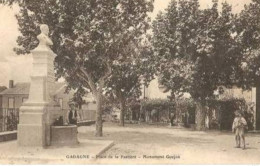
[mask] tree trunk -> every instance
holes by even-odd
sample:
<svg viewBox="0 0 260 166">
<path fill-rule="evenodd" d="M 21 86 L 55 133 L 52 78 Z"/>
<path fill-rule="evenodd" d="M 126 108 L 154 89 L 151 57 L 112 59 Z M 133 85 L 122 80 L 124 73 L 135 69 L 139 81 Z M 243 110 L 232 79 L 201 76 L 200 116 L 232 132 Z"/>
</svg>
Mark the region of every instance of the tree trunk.
<svg viewBox="0 0 260 166">
<path fill-rule="evenodd" d="M 255 115 L 255 119 L 254 124 L 255 122 L 254 126 L 255 128 L 253 129 L 260 130 L 260 85 L 258 84 L 257 83 L 256 90 L 256 101 L 255 99 L 256 103 L 256 107 L 254 108 L 256 108 L 255 112 L 256 110 Z"/>
<path fill-rule="evenodd" d="M 197 104 L 196 109 L 196 130 L 201 131 L 205 130 L 205 118 L 206 114 L 205 105 L 201 102 L 196 102 L 196 106 Z"/>
<path fill-rule="evenodd" d="M 126 107 L 125 100 L 121 95 L 120 100 L 120 110 L 121 108 L 120 115 L 120 124 L 118 125 L 123 126 L 124 126 L 124 120 Z"/>
<path fill-rule="evenodd" d="M 103 112 L 102 107 L 102 94 L 99 92 L 96 96 L 96 102 L 97 106 L 96 115 L 96 131 L 95 136 L 98 137 L 102 137 L 102 129 L 103 125 L 102 116 Z"/>
<path fill-rule="evenodd" d="M 102 106 L 102 97 L 103 99 L 102 92 L 102 88 L 104 87 L 106 78 L 111 74 L 111 68 L 108 64 L 108 71 L 103 77 L 98 80 L 98 85 L 97 87 L 91 74 L 86 70 L 83 67 L 79 68 L 79 71 L 85 76 L 82 76 L 79 72 L 78 75 L 80 77 L 89 85 L 92 92 L 95 97 L 97 106 L 96 113 L 96 129 L 95 136 L 97 137 L 101 137 L 102 135 L 102 130 L 103 124 L 102 117 L 103 113 Z"/>
</svg>

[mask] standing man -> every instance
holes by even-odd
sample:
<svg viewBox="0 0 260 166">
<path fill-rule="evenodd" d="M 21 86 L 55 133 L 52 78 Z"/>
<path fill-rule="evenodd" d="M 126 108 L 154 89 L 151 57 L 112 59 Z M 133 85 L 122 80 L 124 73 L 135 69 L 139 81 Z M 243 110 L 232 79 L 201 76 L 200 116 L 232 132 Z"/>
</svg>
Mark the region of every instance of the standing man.
<svg viewBox="0 0 260 166">
<path fill-rule="evenodd" d="M 78 114 L 77 116 L 77 111 L 75 107 L 75 103 L 74 102 L 70 102 L 69 105 L 70 108 L 68 116 L 69 124 L 72 124 L 77 125 L 77 118 Z"/>
<path fill-rule="evenodd" d="M 232 131 L 235 132 L 236 148 L 240 148 L 240 143 L 242 139 L 243 145 L 243 149 L 245 149 L 245 130 L 247 127 L 247 123 L 243 116 L 242 117 L 242 113 L 240 111 L 236 111 L 235 114 L 236 117 L 235 117 L 232 127 Z"/>
</svg>

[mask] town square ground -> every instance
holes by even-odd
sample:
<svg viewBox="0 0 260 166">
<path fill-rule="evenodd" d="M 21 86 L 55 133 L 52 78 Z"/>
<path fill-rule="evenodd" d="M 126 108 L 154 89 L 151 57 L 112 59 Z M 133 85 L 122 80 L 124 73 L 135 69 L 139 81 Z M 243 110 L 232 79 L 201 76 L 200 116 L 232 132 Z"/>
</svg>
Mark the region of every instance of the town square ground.
<svg viewBox="0 0 260 166">
<path fill-rule="evenodd" d="M 247 133 L 246 142 L 247 146 L 246 151 L 235 147 L 234 135 L 230 132 L 210 131 L 201 132 L 199 131 L 193 131 L 183 128 L 171 127 L 166 125 L 162 126 L 143 124 L 128 124 L 124 127 L 120 127 L 114 123 L 110 123 L 104 122 L 103 137 L 99 138 L 94 137 L 95 125 L 78 127 L 79 146 L 73 147 L 52 147 L 43 149 L 33 148 L 22 148 L 17 146 L 17 142 L 13 141 L 0 143 L 1 152 L 0 157 L 0 162 L 10 164 L 260 164 L 260 135 L 256 133 Z"/>
<path fill-rule="evenodd" d="M 234 135 L 230 132 L 211 131 L 201 132 L 188 130 L 188 129 L 166 126 L 146 125 L 130 124 L 123 127 L 118 127 L 117 124 L 105 123 L 104 128 L 104 137 L 99 139 L 108 140 L 114 140 L 115 145 L 104 154 L 105 157 L 109 156 L 118 156 L 118 159 L 110 159 L 106 158 L 97 160 L 97 163 L 105 164 L 110 163 L 144 164 L 148 163 L 153 164 L 260 164 L 260 135 L 248 133 L 246 139 L 247 149 L 245 150 L 235 148 L 235 142 Z M 80 137 L 84 137 L 90 139 L 97 139 L 93 136 L 94 126 L 88 127 L 80 128 Z"/>
</svg>

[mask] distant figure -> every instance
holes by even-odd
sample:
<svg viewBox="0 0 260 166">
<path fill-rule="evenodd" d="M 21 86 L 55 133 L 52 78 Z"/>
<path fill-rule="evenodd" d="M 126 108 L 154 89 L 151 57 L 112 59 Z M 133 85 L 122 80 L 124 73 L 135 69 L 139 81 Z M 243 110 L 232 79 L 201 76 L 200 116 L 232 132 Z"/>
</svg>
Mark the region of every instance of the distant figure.
<svg viewBox="0 0 260 166">
<path fill-rule="evenodd" d="M 139 122 L 145 121 L 145 110 L 141 104 L 139 116 Z"/>
<path fill-rule="evenodd" d="M 188 111 L 187 110 L 184 114 L 184 120 L 183 118 L 184 122 L 184 126 L 186 127 L 189 127 L 189 116 L 190 116 Z"/>
<path fill-rule="evenodd" d="M 205 128 L 208 129 L 210 128 L 210 124 L 209 111 L 209 107 L 206 107 L 207 111 L 206 109 L 205 122 Z"/>
<path fill-rule="evenodd" d="M 247 122 L 248 130 L 253 130 L 254 128 L 254 107 L 252 104 L 248 109 L 248 110 L 244 112 L 244 117 Z"/>
<path fill-rule="evenodd" d="M 237 111 L 235 113 L 236 118 L 235 116 L 232 127 L 232 132 L 235 132 L 236 148 L 240 148 L 240 143 L 242 138 L 243 144 L 243 151 L 246 147 L 245 146 L 245 130 L 247 126 L 247 123 L 243 116 L 242 116 L 241 112 Z"/>
<path fill-rule="evenodd" d="M 171 126 L 174 126 L 174 121 L 176 117 L 176 113 L 174 112 L 170 112 L 170 120 Z"/>
<path fill-rule="evenodd" d="M 149 122 L 151 118 L 150 119 L 151 115 L 151 112 L 147 110 L 146 109 L 144 114 L 145 118 L 145 122 Z"/>
<path fill-rule="evenodd" d="M 72 124 L 77 125 L 77 116 L 78 118 L 76 107 L 75 109 L 75 104 L 73 103 L 69 103 L 70 108 L 68 116 L 69 124 Z"/>
<path fill-rule="evenodd" d="M 157 122 L 158 122 L 158 110 L 157 109 L 153 109 L 151 112 L 151 119 L 152 123 Z"/>
</svg>

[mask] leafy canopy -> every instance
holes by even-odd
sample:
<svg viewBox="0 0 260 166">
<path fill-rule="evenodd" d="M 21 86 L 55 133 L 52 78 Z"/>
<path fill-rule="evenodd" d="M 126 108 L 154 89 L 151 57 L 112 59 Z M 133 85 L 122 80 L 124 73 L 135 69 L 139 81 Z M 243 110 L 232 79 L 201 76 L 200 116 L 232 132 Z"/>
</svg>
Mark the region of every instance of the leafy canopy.
<svg viewBox="0 0 260 166">
<path fill-rule="evenodd" d="M 57 77 L 64 77 L 69 84 L 69 88 L 81 88 L 81 91 L 86 88 L 91 89 L 95 96 L 97 90 L 102 90 L 106 79 L 111 75 L 113 67 L 116 61 L 121 61 L 131 56 L 132 53 L 126 54 L 129 45 L 140 42 L 149 27 L 149 20 L 148 13 L 153 10 L 152 1 L 140 0 L 91 0 L 87 1 L 83 0 L 47 0 L 43 1 L 37 0 L 27 0 L 19 3 L 20 8 L 20 12 L 17 16 L 20 31 L 22 35 L 18 37 L 17 42 L 20 47 L 14 50 L 19 54 L 23 54 L 28 53 L 39 44 L 36 37 L 39 33 L 39 25 L 44 23 L 48 25 L 50 29 L 50 36 L 54 43 L 52 50 L 57 54 L 56 61 L 56 73 Z"/>
<path fill-rule="evenodd" d="M 199 8 L 199 4 L 198 0 L 182 0 L 178 1 L 172 0 L 165 12 L 166 13 L 160 13 L 153 24 L 153 30 L 154 36 L 153 40 L 154 54 L 151 58 L 155 58 L 155 65 L 157 69 L 160 83 L 166 87 L 175 96 L 183 95 L 184 91 L 190 93 L 192 97 L 197 100 L 204 100 L 214 96 L 214 92 L 220 85 L 229 86 L 235 84 L 236 70 L 238 67 L 239 53 L 238 44 L 233 36 L 235 33 L 234 21 L 236 16 L 232 14 L 231 6 L 226 3 L 223 3 L 221 12 L 218 12 L 218 2 L 214 0 L 211 8 L 203 10 Z"/>
</svg>

